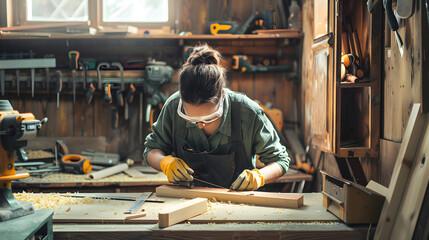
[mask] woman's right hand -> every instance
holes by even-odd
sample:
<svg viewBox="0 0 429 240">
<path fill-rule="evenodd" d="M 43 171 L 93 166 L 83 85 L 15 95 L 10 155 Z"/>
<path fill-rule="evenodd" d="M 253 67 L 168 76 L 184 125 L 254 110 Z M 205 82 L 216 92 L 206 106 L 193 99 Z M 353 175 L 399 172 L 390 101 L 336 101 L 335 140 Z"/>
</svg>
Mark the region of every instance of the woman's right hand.
<svg viewBox="0 0 429 240">
<path fill-rule="evenodd" d="M 161 160 L 160 165 L 160 166 L 162 170 L 166 175 L 169 181 L 170 182 L 175 183 L 173 182 L 186 181 L 193 181 L 194 179 L 192 175 L 194 172 L 182 159 L 171 156 L 173 155 L 168 155 Z"/>
</svg>

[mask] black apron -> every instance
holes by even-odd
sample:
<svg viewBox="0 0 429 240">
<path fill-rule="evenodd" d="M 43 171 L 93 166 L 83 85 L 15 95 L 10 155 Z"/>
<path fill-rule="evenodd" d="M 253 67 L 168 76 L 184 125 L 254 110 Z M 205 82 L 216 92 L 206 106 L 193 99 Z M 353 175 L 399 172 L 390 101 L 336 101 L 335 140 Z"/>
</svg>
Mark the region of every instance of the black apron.
<svg viewBox="0 0 429 240">
<path fill-rule="evenodd" d="M 244 169 L 254 169 L 249 159 L 247 159 L 242 141 L 241 126 L 241 102 L 232 102 L 231 107 L 232 136 L 229 143 L 220 146 L 215 150 L 208 152 L 195 152 L 194 148 L 188 144 L 186 140 L 187 130 L 185 121 L 181 119 L 178 124 L 177 133 L 180 137 L 175 144 L 175 153 L 177 157 L 183 159 L 194 171 L 193 177 L 228 188 L 229 188 L 233 182 Z M 214 187 L 197 181 L 194 182 L 196 186 Z"/>
</svg>

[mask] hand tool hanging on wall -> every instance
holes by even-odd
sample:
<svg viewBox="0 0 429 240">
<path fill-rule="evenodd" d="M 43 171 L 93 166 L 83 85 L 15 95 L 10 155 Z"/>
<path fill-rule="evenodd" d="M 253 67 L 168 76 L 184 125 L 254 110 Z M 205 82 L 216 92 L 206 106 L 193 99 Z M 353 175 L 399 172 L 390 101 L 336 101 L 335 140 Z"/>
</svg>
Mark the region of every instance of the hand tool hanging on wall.
<svg viewBox="0 0 429 240">
<path fill-rule="evenodd" d="M 59 109 L 59 104 L 60 94 L 62 90 L 62 75 L 61 71 L 57 70 L 55 74 L 56 84 L 57 103 L 57 109 Z"/>
<path fill-rule="evenodd" d="M 373 10 L 379 1 L 380 0 L 368 0 L 367 3 L 369 13 L 372 13 L 373 11 Z"/>
<path fill-rule="evenodd" d="M 113 67 L 118 67 L 120 71 L 120 89 L 116 91 L 116 103 L 117 107 L 124 107 L 124 118 L 127 119 L 128 119 L 128 104 L 124 99 L 125 86 L 123 74 L 124 74 L 124 69 L 122 64 L 118 62 L 112 62 L 111 65 Z"/>
<path fill-rule="evenodd" d="M 20 96 L 20 79 L 19 81 L 20 75 L 20 70 L 16 70 L 15 72 L 17 89 L 17 96 Z"/>
<path fill-rule="evenodd" d="M 50 72 L 49 68 L 45 68 L 46 78 L 46 86 L 47 96 L 49 96 L 49 92 L 50 76 Z"/>
<path fill-rule="evenodd" d="M 144 90 L 147 95 L 148 93 L 148 103 L 146 107 L 146 121 L 151 125 L 156 121 L 157 115 L 157 111 L 160 111 L 164 102 L 165 102 L 166 98 L 161 91 L 162 86 L 171 82 L 173 74 L 173 67 L 169 66 L 164 62 L 156 61 L 148 63 L 145 69 L 145 81 Z"/>
<path fill-rule="evenodd" d="M 34 84 L 35 72 L 35 68 L 52 68 L 56 67 L 56 59 L 54 58 L 40 58 L 36 59 L 10 59 L 0 60 L 0 71 L 3 71 L 7 69 L 31 69 L 30 81 L 32 92 L 32 97 L 34 97 Z M 17 84 L 18 86 L 19 88 L 19 84 Z"/>
<path fill-rule="evenodd" d="M 83 71 L 83 90 L 86 90 L 87 86 L 87 73 L 88 67 L 84 62 L 80 61 L 78 61 L 79 69 L 80 67 Z"/>
<path fill-rule="evenodd" d="M 78 69 L 78 63 L 79 55 L 80 55 L 78 51 L 72 50 L 73 51 L 69 51 L 68 56 L 69 56 L 70 64 L 70 69 L 72 69 L 72 80 L 73 98 L 73 104 L 75 104 L 76 100 L 76 69 Z"/>
<path fill-rule="evenodd" d="M 0 87 L 2 96 L 4 96 L 5 90 L 5 70 L 0 70 Z"/>
<path fill-rule="evenodd" d="M 392 8 L 392 0 L 383 0 L 383 5 L 386 11 L 388 22 L 392 31 L 394 31 L 395 35 L 395 38 L 398 45 L 399 51 L 402 58 L 404 50 L 403 49 L 403 42 L 398 32 L 399 26 L 398 22 L 395 16 L 395 14 Z"/>
</svg>

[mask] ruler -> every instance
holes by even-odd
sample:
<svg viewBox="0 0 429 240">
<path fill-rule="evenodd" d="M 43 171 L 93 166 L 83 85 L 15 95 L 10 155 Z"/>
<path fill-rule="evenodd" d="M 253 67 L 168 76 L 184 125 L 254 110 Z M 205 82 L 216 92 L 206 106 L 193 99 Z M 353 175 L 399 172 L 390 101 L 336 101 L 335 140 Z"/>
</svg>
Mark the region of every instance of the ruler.
<svg viewBox="0 0 429 240">
<path fill-rule="evenodd" d="M 138 212 L 141 208 L 144 202 L 151 196 L 152 192 L 144 192 L 146 193 L 141 193 L 143 194 L 139 196 L 130 208 L 125 211 L 124 214 L 134 214 Z"/>
</svg>

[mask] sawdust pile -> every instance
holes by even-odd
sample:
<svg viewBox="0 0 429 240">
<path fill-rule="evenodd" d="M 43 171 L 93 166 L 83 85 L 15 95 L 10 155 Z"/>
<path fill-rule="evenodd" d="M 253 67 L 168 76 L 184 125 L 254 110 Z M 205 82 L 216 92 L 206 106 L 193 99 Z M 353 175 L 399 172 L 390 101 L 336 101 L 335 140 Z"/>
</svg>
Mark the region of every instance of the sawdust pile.
<svg viewBox="0 0 429 240">
<path fill-rule="evenodd" d="M 54 157 L 54 154 L 51 153 L 46 151 L 40 150 L 31 150 L 27 152 L 27 157 L 30 159 L 48 158 L 50 158 Z"/>
<path fill-rule="evenodd" d="M 59 208 L 65 205 L 89 204 L 95 203 L 95 200 L 91 198 L 74 198 L 67 196 L 62 196 L 56 193 L 37 194 L 31 193 L 23 192 L 21 193 L 15 193 L 13 194 L 16 199 L 20 201 L 25 201 L 33 203 L 34 209 L 54 209 Z"/>
</svg>

